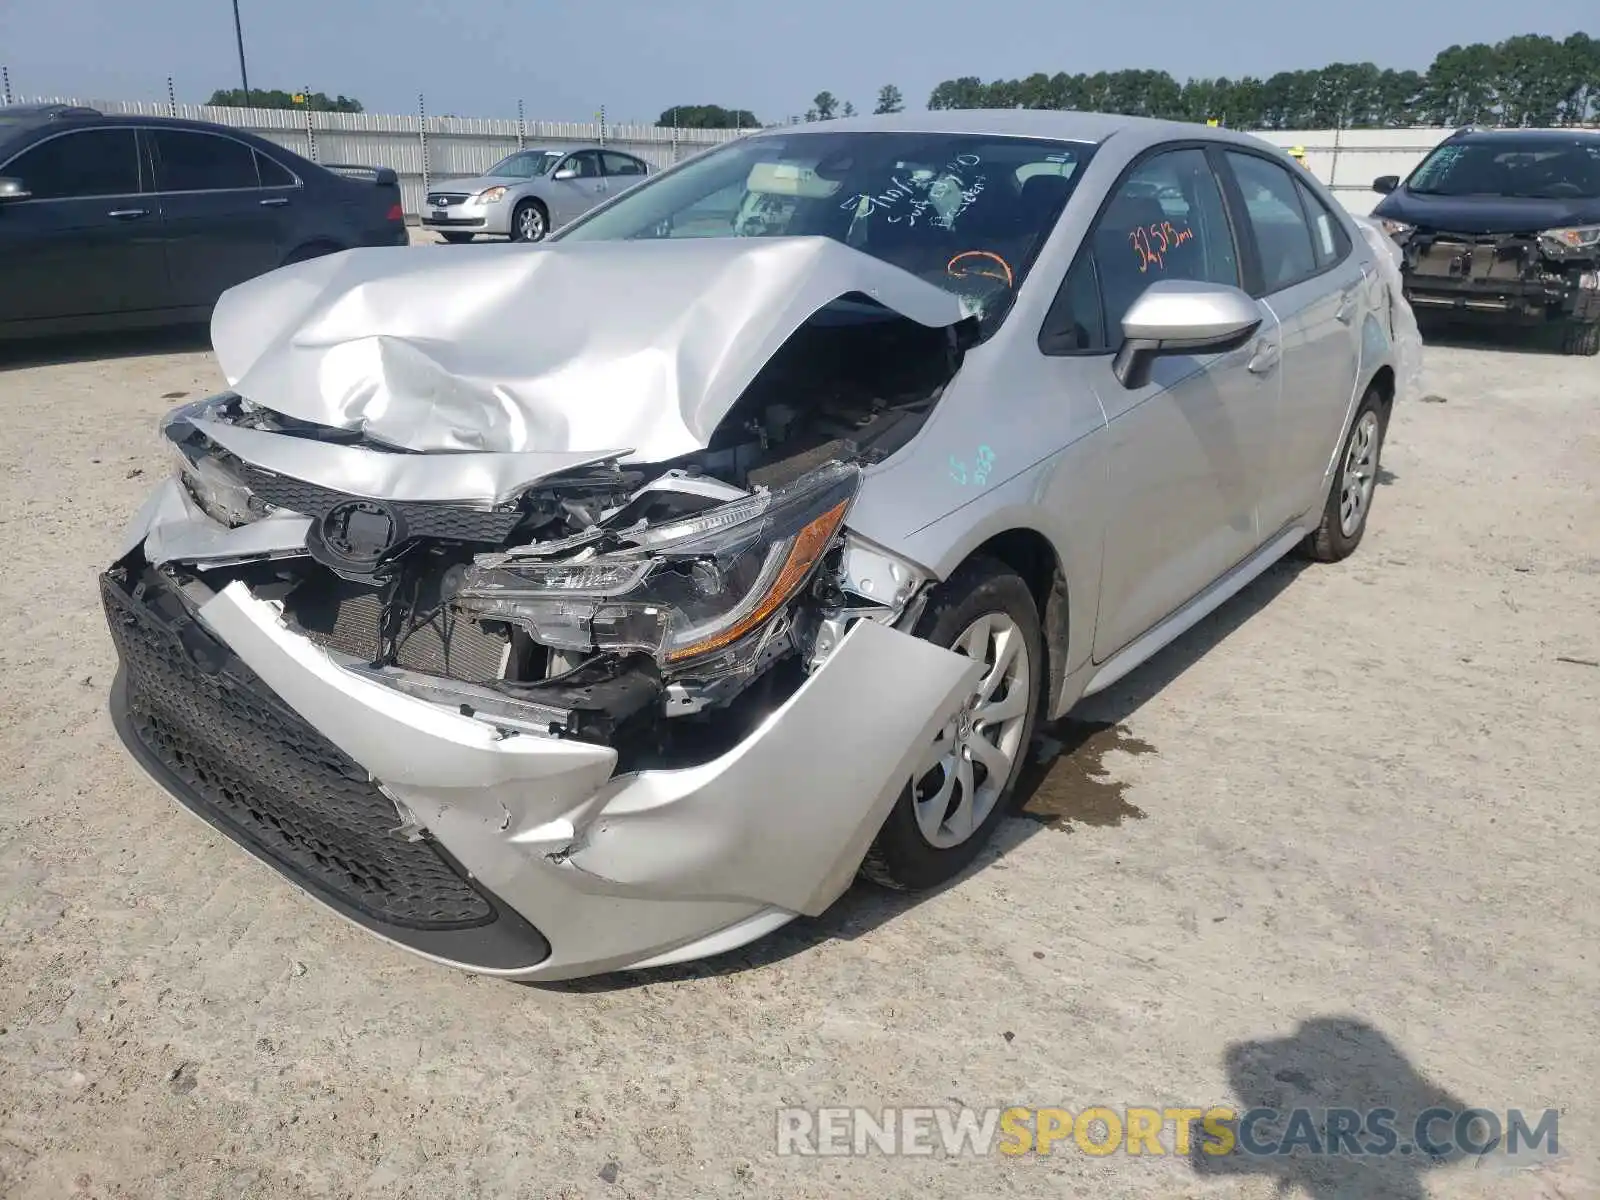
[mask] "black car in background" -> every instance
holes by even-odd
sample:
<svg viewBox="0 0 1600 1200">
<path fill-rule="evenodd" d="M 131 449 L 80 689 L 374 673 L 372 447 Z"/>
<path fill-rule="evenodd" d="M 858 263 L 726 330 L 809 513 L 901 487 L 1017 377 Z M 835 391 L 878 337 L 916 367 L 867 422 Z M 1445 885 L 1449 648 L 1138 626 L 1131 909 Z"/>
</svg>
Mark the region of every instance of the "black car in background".
<svg viewBox="0 0 1600 1200">
<path fill-rule="evenodd" d="M 1403 182 L 1396 176 L 1379 177 L 1372 187 L 1385 196 L 1372 213 L 1403 248 L 1407 296 L 1420 317 L 1469 318 L 1531 325 L 1553 323 L 1560 327 L 1563 349 L 1569 354 L 1600 355 L 1600 130 L 1463 130 L 1449 136 Z"/>
<path fill-rule="evenodd" d="M 247 132 L 202 122 L 150 117 L 105 115 L 82 106 L 0 106 L 0 338 L 204 320 L 224 289 L 288 263 L 358 246 L 405 245 L 407 238 L 397 177 L 389 168 L 329 170 Z"/>
</svg>

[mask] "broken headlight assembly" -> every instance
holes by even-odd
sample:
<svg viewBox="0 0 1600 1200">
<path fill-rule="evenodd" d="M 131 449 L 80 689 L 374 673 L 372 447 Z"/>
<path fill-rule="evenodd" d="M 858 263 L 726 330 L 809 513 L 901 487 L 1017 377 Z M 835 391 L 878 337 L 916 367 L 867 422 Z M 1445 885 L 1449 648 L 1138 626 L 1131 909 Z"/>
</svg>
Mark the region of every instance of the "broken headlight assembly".
<svg viewBox="0 0 1600 1200">
<path fill-rule="evenodd" d="M 1541 231 L 1538 240 L 1541 251 L 1548 257 L 1559 259 L 1595 257 L 1600 255 L 1600 224 L 1591 226 L 1560 228 Z"/>
<path fill-rule="evenodd" d="M 1378 217 L 1377 222 L 1385 233 L 1392 239 L 1398 242 L 1403 241 L 1415 230 L 1415 226 L 1406 222 L 1384 217 Z"/>
<path fill-rule="evenodd" d="M 775 620 L 808 582 L 839 533 L 860 483 L 860 470 L 853 465 L 835 463 L 810 473 L 781 491 L 761 492 L 653 526 L 638 525 L 610 532 L 569 559 L 539 562 L 515 551 L 477 557 L 452 602 L 468 613 L 518 624 L 538 643 L 562 652 L 641 651 L 652 655 L 665 670 L 714 675 L 743 668 L 760 653 Z"/>
<path fill-rule="evenodd" d="M 199 508 L 211 519 L 229 528 L 245 525 L 269 515 L 274 509 L 253 495 L 248 485 L 227 459 L 220 455 L 191 423 L 190 417 L 209 415 L 215 404 L 215 397 L 175 408 L 162 418 L 157 428 L 173 463 L 175 474 Z"/>
</svg>

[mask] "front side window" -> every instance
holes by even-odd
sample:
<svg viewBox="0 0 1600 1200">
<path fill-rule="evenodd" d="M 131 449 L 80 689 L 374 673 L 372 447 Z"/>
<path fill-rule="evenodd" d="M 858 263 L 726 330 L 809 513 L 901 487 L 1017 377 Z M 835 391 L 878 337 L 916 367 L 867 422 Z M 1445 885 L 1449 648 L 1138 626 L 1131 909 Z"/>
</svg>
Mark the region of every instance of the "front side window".
<svg viewBox="0 0 1600 1200">
<path fill-rule="evenodd" d="M 515 178 L 533 178 L 542 176 L 548 173 L 554 163 L 561 157 L 559 151 L 527 151 L 511 155 L 492 166 L 485 174 L 488 177 Z"/>
<path fill-rule="evenodd" d="M 1122 343 L 1121 323 L 1131 306 L 1152 283 L 1167 279 L 1239 285 L 1237 253 L 1219 186 L 1202 149 L 1186 148 L 1159 153 L 1139 164 L 1118 184 L 1079 255 L 1092 255 L 1103 317 L 1092 321 L 1074 313 L 1072 322 L 1086 330 L 1103 329 L 1100 341 L 1076 348 L 1084 350 L 1114 349 Z M 1084 284 L 1070 275 L 1058 304 L 1075 288 L 1082 290 Z"/>
<path fill-rule="evenodd" d="M 158 166 L 158 190 L 165 192 L 189 192 L 223 190 L 253 189 L 259 186 L 254 152 L 249 146 L 229 138 L 189 130 L 157 129 L 149 132 L 155 143 Z"/>
<path fill-rule="evenodd" d="M 645 181 L 618 201 L 569 226 L 556 239 L 581 241 L 665 238 L 818 236 L 836 240 L 971 300 L 988 334 L 999 325 L 1094 151 L 1092 145 L 1033 139 L 927 133 L 807 133 L 751 137 L 710 151 L 678 169 Z"/>
<path fill-rule="evenodd" d="M 135 132 L 130 128 L 85 130 L 56 136 L 22 153 L 1 169 L 0 173 L 19 178 L 35 200 L 69 199 L 138 194 L 141 190 L 138 146 Z"/>
<path fill-rule="evenodd" d="M 1592 137 L 1575 137 L 1569 142 L 1548 138 L 1496 137 L 1479 141 L 1448 142 L 1436 148 L 1407 179 L 1406 188 L 1413 193 L 1455 197 L 1477 195 L 1523 198 L 1563 199 L 1600 198 L 1600 147 Z"/>
<path fill-rule="evenodd" d="M 1226 156 L 1243 195 L 1247 217 L 1259 251 L 1264 288 L 1268 294 L 1284 289 L 1317 273 L 1318 267 L 1312 232 L 1299 198 L 1296 181 L 1284 167 L 1255 155 L 1227 151 Z"/>
<path fill-rule="evenodd" d="M 561 164 L 561 170 L 570 170 L 579 178 L 599 178 L 602 174 L 600 165 L 599 154 L 594 151 L 584 151 L 571 154 Z"/>
</svg>

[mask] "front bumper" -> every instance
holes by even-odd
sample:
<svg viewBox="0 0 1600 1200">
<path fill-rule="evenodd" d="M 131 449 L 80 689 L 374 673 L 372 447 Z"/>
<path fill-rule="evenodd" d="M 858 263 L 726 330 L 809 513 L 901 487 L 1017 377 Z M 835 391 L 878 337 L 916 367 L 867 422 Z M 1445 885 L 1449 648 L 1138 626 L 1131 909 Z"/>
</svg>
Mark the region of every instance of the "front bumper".
<svg viewBox="0 0 1600 1200">
<path fill-rule="evenodd" d="M 603 745 L 494 727 L 487 719 L 386 687 L 285 625 L 278 608 L 235 581 L 216 593 L 123 564 L 104 575 L 101 590 L 123 666 L 113 703 L 119 732 L 141 765 L 183 803 L 348 919 L 431 960 L 499 977 L 555 979 L 698 958 L 743 944 L 802 914 L 819 914 L 845 890 L 923 747 L 958 708 L 979 670 L 971 660 L 867 620 L 854 625 L 825 663 L 748 738 L 720 757 L 691 768 L 615 775 L 616 753 Z"/>
<path fill-rule="evenodd" d="M 420 216 L 420 225 L 427 229 L 480 233 L 509 236 L 512 204 L 503 199 L 499 202 L 484 204 L 469 196 L 467 200 L 439 208 L 428 207 L 425 200 Z"/>
<path fill-rule="evenodd" d="M 1600 322 L 1600 287 L 1595 287 L 1594 267 L 1583 268 L 1576 264 L 1562 268 L 1543 259 L 1532 239 L 1502 237 L 1475 239 L 1441 237 L 1409 241 L 1405 246 L 1405 296 L 1417 312 L 1534 324 L 1550 321 Z"/>
</svg>

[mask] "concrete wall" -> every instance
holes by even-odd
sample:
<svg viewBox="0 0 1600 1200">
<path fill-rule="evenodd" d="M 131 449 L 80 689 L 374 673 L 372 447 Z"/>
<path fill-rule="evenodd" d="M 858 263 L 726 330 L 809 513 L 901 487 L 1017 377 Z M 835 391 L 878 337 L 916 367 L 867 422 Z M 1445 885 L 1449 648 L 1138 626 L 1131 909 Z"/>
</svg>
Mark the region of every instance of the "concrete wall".
<svg viewBox="0 0 1600 1200">
<path fill-rule="evenodd" d="M 521 128 L 513 119 L 429 117 L 425 124 L 418 115 L 314 113 L 177 104 L 174 115 L 247 129 L 317 161 L 391 166 L 400 176 L 407 213 L 419 212 L 425 185 L 475 176 L 521 145 L 558 145 L 602 140 L 598 124 L 527 120 Z M 1268 131 L 1257 135 L 1282 148 L 1304 147 L 1308 168 L 1330 187 L 1351 212 L 1368 213 L 1379 198 L 1369 187 L 1379 174 L 1407 174 L 1448 131 L 1441 129 Z M 607 124 L 604 141 L 662 166 L 705 148 L 740 136 L 736 131 L 678 130 L 639 124 Z M 107 112 L 167 116 L 172 110 L 162 102 L 80 101 Z"/>
</svg>

